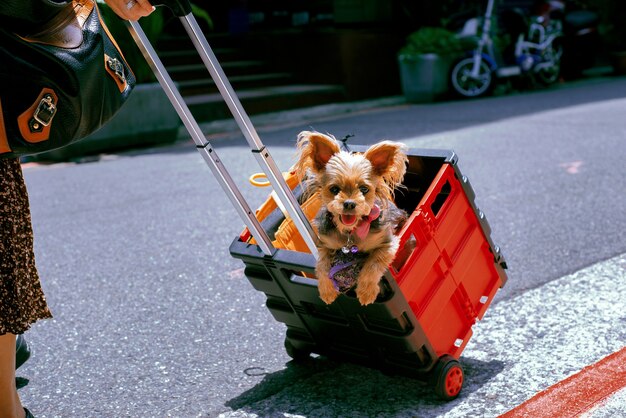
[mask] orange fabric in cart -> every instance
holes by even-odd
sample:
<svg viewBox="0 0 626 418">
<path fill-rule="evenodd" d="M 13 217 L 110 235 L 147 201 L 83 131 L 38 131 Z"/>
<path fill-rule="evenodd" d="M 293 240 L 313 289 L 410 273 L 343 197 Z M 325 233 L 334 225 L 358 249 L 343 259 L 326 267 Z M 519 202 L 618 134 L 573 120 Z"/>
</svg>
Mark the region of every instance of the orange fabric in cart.
<svg viewBox="0 0 626 418">
<path fill-rule="evenodd" d="M 275 235 L 275 241 L 273 241 L 273 245 L 277 248 L 309 253 L 310 251 L 304 240 L 295 225 L 291 218 L 287 218 L 280 225 Z M 302 210 L 309 221 L 313 219 L 319 210 L 321 205 L 321 201 L 318 193 L 315 193 L 301 205 Z M 316 234 L 317 234 L 317 229 L 313 227 Z"/>
<path fill-rule="evenodd" d="M 278 207 L 274 200 L 270 195 L 265 201 L 255 212 L 256 217 L 260 222 L 267 218 L 270 214 L 272 212 Z M 288 187 L 292 190 L 297 186 L 298 182 L 297 175 L 296 177 L 295 172 L 288 172 L 290 173 L 285 173 L 284 177 Z M 254 243 L 256 244 L 256 240 Z"/>
<path fill-rule="evenodd" d="M 311 252 L 296 227 L 292 219 L 287 217 L 281 224 L 275 234 L 275 240 L 271 243 L 277 248 L 309 253 Z M 315 193 L 304 202 L 301 207 L 308 220 L 311 222 L 319 210 L 321 205 L 318 193 Z M 255 212 L 257 218 L 260 222 L 267 218 L 278 206 L 273 197 L 269 196 L 261 206 Z M 298 179 L 294 172 L 290 172 L 285 174 L 285 181 L 292 191 L 298 184 Z M 252 244 L 256 244 L 256 240 L 252 237 L 247 241 Z M 250 232 L 246 229 L 242 236 Z"/>
</svg>

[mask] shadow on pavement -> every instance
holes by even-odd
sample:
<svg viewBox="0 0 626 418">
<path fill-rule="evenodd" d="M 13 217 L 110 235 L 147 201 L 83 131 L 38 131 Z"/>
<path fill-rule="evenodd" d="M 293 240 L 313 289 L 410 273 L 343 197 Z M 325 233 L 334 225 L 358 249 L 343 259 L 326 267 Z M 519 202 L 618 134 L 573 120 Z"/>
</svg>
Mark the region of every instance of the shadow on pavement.
<svg viewBox="0 0 626 418">
<path fill-rule="evenodd" d="M 569 83 L 555 88 L 488 98 L 410 105 L 373 109 L 354 114 L 346 114 L 280 129 L 265 132 L 260 128 L 260 137 L 267 146 L 294 146 L 297 133 L 304 129 L 313 129 L 323 132 L 329 132 L 339 138 L 349 134 L 355 135 L 351 142 L 361 144 L 370 144 L 383 139 L 398 140 L 456 130 L 517 117 L 525 116 L 557 109 L 626 97 L 626 78 L 612 78 Z M 238 134 L 230 141 L 237 141 L 237 145 L 247 146 L 242 136 Z M 220 139 L 216 144 L 222 144 Z"/>
<path fill-rule="evenodd" d="M 283 370 L 265 375 L 262 381 L 253 388 L 228 401 L 225 405 L 233 410 L 265 416 L 282 416 L 286 413 L 310 417 L 321 416 L 399 416 L 423 416 L 429 410 L 440 414 L 450 410 L 472 393 L 478 390 L 488 381 L 504 370 L 504 363 L 494 360 L 487 362 L 471 358 L 461 358 L 465 373 L 465 381 L 463 389 L 458 399 L 447 403 L 436 397 L 432 388 L 422 385 L 418 380 L 406 377 L 384 374 L 376 370 L 350 364 L 340 363 L 319 356 L 303 363 L 289 362 Z"/>
<path fill-rule="evenodd" d="M 460 129 L 543 112 L 557 109 L 626 97 L 626 77 L 614 77 L 568 82 L 549 89 L 540 89 L 513 94 L 469 100 L 446 101 L 424 104 L 409 104 L 387 107 L 379 107 L 352 113 L 348 112 L 330 114 L 313 120 L 306 120 L 306 109 L 296 110 L 298 118 L 290 119 L 289 113 L 285 114 L 282 125 L 278 123 L 267 125 L 252 120 L 263 143 L 271 148 L 276 146 L 295 148 L 296 136 L 301 130 L 315 130 L 332 133 L 336 138 L 342 138 L 347 135 L 355 135 L 349 142 L 356 144 L 370 144 L 383 139 L 398 140 Z M 223 145 L 249 147 L 241 133 L 234 128 L 231 132 L 207 135 L 218 150 Z M 150 150 L 149 152 L 185 152 L 195 150 L 190 140 L 173 146 Z"/>
<path fill-rule="evenodd" d="M 493 97 L 422 104 L 405 104 L 387 107 L 376 107 L 355 112 L 347 111 L 330 111 L 324 117 L 317 112 L 313 118 L 307 118 L 307 109 L 297 109 L 292 112 L 285 112 L 284 116 L 271 118 L 272 123 L 263 123 L 263 115 L 252 118 L 253 124 L 264 144 L 270 147 L 287 147 L 295 149 L 296 137 L 301 130 L 314 130 L 331 133 L 338 138 L 355 135 L 349 142 L 356 144 L 371 144 L 382 139 L 399 140 L 461 129 L 511 118 L 530 115 L 546 111 L 626 97 L 626 77 L 612 77 L 568 82 L 548 89 L 540 89 Z M 196 152 L 192 139 L 183 140 L 161 146 L 112 151 L 127 156 L 137 156 L 166 153 L 171 154 Z M 228 131 L 208 134 L 208 138 L 218 151 L 220 146 L 239 146 L 249 148 L 247 143 L 234 123 Z M 102 155 L 75 158 L 73 162 L 98 162 Z"/>
</svg>

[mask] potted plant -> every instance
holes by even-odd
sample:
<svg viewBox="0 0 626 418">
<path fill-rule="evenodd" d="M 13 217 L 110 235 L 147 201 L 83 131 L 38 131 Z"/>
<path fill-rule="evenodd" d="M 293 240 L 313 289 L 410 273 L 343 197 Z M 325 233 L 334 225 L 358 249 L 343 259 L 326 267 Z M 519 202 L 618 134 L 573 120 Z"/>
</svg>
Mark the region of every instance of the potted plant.
<svg viewBox="0 0 626 418">
<path fill-rule="evenodd" d="M 423 27 L 407 37 L 405 46 L 399 51 L 398 58 L 403 93 L 409 102 L 426 102 L 435 100 L 445 94 L 448 90 L 448 81 L 451 64 L 463 50 L 461 42 L 453 32 L 440 27 Z"/>
</svg>

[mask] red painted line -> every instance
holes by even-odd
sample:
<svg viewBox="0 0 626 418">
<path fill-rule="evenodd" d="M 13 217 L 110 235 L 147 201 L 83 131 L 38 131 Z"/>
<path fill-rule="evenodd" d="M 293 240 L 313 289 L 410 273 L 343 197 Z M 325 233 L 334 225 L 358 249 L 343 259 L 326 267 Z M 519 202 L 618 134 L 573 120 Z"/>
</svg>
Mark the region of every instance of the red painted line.
<svg viewBox="0 0 626 418">
<path fill-rule="evenodd" d="M 626 386 L 626 346 L 619 351 L 608 356 L 594 364 L 586 367 L 577 373 L 539 393 L 532 398 L 499 417 L 501 418 L 574 417 L 587 411 L 617 391 Z"/>
</svg>

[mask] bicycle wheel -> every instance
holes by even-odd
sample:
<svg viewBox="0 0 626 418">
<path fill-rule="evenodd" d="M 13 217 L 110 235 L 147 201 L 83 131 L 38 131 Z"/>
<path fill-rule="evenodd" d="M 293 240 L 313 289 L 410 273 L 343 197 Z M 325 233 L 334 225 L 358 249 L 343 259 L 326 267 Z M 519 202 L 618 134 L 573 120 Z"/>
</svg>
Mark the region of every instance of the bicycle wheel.
<svg viewBox="0 0 626 418">
<path fill-rule="evenodd" d="M 554 83 L 559 79 L 560 73 L 560 61 L 562 54 L 562 47 L 558 45 L 552 49 L 552 47 L 548 48 L 544 54 L 544 59 L 552 60 L 553 65 L 541 69 L 537 72 L 536 77 L 539 82 L 546 86 L 550 85 Z"/>
<path fill-rule="evenodd" d="M 493 73 L 486 61 L 481 60 L 479 68 L 479 72 L 477 77 L 472 76 L 472 71 L 474 63 L 474 59 L 470 57 L 460 60 L 453 68 L 451 75 L 451 83 L 456 93 L 464 97 L 479 97 L 490 92 L 493 82 Z"/>
</svg>

